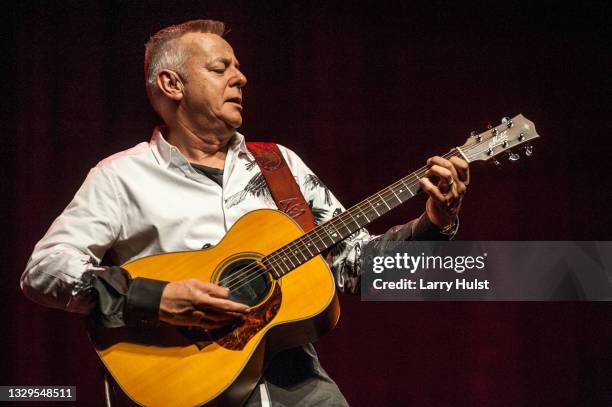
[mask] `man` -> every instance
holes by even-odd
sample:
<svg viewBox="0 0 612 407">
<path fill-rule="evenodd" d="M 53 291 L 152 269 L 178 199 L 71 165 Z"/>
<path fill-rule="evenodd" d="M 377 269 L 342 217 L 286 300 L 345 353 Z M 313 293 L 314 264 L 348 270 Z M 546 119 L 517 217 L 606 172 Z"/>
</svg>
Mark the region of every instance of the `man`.
<svg viewBox="0 0 612 407">
<path fill-rule="evenodd" d="M 161 321 L 176 325 L 216 328 L 227 324 L 249 311 L 248 306 L 229 300 L 228 289 L 195 279 L 171 282 L 132 278 L 120 266 L 100 266 L 104 256 L 118 264 L 156 253 L 198 249 L 216 244 L 240 217 L 255 209 L 276 207 L 259 169 L 237 128 L 242 125 L 243 89 L 247 82 L 231 47 L 223 38 L 225 27 L 220 21 L 196 20 L 161 30 L 146 45 L 145 70 L 149 100 L 166 125 L 155 129 L 151 140 L 103 160 L 92 170 L 72 201 L 36 246 L 20 282 L 26 296 L 44 305 L 92 315 L 108 327 L 154 325 Z M 274 405 L 314 404 L 347 405 L 335 384 L 321 368 L 311 345 L 284 351 L 272 360 L 259 387 L 247 404 L 256 405 L 272 401 Z M 386 233 L 383 239 L 449 239 L 456 233 L 458 212 L 469 180 L 468 164 L 456 158 L 431 157 L 427 177 L 420 180 L 422 189 L 429 194 L 425 212 L 420 218 Z M 322 223 L 344 209 L 293 151 L 279 147 L 316 219 Z M 359 263 L 360 246 L 372 238 L 363 229 L 334 249 L 333 268 L 339 289 L 355 292 L 360 278 L 354 265 Z"/>
</svg>

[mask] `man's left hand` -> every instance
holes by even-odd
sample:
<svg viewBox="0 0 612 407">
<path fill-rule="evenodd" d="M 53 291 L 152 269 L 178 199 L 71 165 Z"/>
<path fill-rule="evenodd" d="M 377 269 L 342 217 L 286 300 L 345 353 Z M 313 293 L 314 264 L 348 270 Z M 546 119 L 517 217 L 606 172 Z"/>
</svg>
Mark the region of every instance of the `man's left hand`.
<svg viewBox="0 0 612 407">
<path fill-rule="evenodd" d="M 432 223 L 443 229 L 447 228 L 453 225 L 461 206 L 463 198 L 470 180 L 468 163 L 457 157 L 452 157 L 448 160 L 438 156 L 433 156 L 426 161 L 429 168 L 424 177 L 419 180 L 421 187 L 429 196 L 426 205 L 426 213 Z"/>
</svg>

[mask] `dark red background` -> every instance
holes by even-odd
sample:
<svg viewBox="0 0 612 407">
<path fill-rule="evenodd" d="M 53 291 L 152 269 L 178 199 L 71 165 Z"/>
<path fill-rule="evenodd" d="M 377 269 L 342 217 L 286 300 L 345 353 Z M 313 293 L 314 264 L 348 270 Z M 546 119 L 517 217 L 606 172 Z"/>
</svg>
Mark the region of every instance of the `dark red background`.
<svg viewBox="0 0 612 407">
<path fill-rule="evenodd" d="M 2 385 L 77 385 L 80 405 L 101 405 L 102 392 L 100 367 L 85 335 L 81 316 L 42 308 L 26 300 L 17 283 L 33 246 L 71 198 L 91 166 L 104 157 L 147 139 L 157 121 L 146 100 L 142 75 L 143 45 L 150 34 L 167 25 L 201 17 L 224 19 L 232 29 L 229 38 L 248 78 L 243 131 L 252 140 L 273 140 L 294 149 L 348 206 L 422 165 L 427 157 L 463 143 L 470 130 L 483 130 L 504 116 L 522 113 L 534 122 L 542 138 L 535 144 L 535 156 L 500 168 L 472 166 L 473 181 L 463 207 L 459 240 L 608 240 L 611 226 L 610 203 L 611 66 L 610 15 L 602 0 L 569 7 L 548 0 L 536 6 L 517 3 L 390 2 L 355 5 L 351 2 L 157 2 L 20 2 L 5 10 L 2 145 L 2 223 L 5 272 L 2 282 Z M 359 297 L 342 297 L 343 316 L 337 330 L 317 343 L 322 362 L 353 406 L 390 405 L 604 405 L 612 403 L 612 308 L 606 303 L 361 303 Z M 370 227 L 375 234 L 418 215 L 424 205 L 423 196 Z"/>
</svg>

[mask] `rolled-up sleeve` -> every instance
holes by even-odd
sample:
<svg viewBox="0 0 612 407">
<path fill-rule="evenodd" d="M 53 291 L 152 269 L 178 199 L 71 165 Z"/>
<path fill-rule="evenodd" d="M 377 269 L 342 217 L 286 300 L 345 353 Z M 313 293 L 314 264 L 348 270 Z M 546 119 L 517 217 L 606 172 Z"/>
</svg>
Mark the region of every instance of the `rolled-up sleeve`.
<svg viewBox="0 0 612 407">
<path fill-rule="evenodd" d="M 125 325 L 127 321 L 137 325 L 157 323 L 159 305 L 162 291 L 167 283 L 142 279 L 133 280 L 127 271 L 119 267 L 101 267 L 100 263 L 105 254 L 122 234 L 122 214 L 120 197 L 111 175 L 101 165 L 92 169 L 73 199 L 63 212 L 53 223 L 42 239 L 37 243 L 21 278 L 20 285 L 25 295 L 33 301 L 45 306 L 84 314 L 92 313 L 96 320 L 105 326 L 116 327 Z M 126 310 L 133 315 L 125 315 Z"/>
<path fill-rule="evenodd" d="M 89 173 L 86 179 L 62 214 L 56 219 L 42 239 L 37 243 L 21 278 L 21 289 L 30 299 L 45 306 L 83 313 L 89 312 L 95 304 L 95 298 L 91 289 L 91 280 L 85 277 L 87 272 L 104 272 L 104 268 L 99 266 L 101 259 L 120 234 L 121 224 L 116 191 L 110 178 L 101 167 L 95 167 Z"/>
</svg>

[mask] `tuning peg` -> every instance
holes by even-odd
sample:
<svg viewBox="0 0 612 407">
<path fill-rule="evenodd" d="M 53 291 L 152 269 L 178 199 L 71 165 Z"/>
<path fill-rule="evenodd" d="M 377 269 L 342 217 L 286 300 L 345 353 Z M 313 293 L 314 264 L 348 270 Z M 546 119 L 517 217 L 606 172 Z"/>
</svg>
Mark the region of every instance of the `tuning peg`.
<svg viewBox="0 0 612 407">
<path fill-rule="evenodd" d="M 503 117 L 501 121 L 503 123 L 501 124 L 506 124 L 507 127 L 510 128 L 514 125 L 513 124 L 512 120 L 508 117 Z"/>
<path fill-rule="evenodd" d="M 525 155 L 529 157 L 533 154 L 533 146 L 530 145 L 525 147 Z"/>
<path fill-rule="evenodd" d="M 481 136 L 475 132 L 477 131 L 473 131 L 470 133 L 470 137 L 474 138 L 478 142 L 482 141 L 482 136 Z"/>
<path fill-rule="evenodd" d="M 519 160 L 520 159 L 520 155 L 514 152 L 511 152 L 508 157 L 509 161 L 514 162 Z"/>
</svg>

